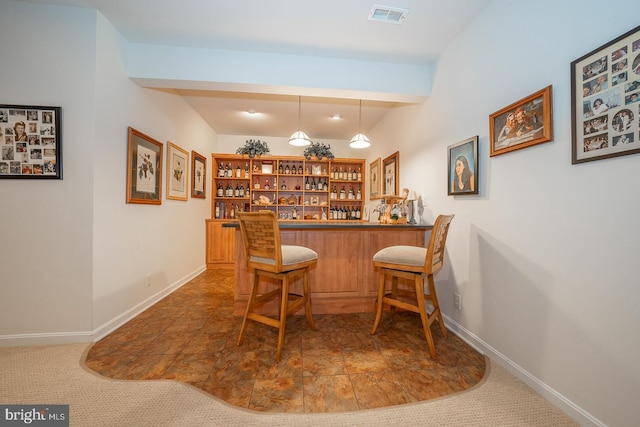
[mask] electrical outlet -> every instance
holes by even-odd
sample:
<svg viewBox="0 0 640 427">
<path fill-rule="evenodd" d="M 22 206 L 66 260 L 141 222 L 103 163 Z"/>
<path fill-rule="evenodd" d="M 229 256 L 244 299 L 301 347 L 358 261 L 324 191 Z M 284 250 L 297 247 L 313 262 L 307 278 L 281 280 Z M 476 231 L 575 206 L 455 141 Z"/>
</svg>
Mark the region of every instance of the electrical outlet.
<svg viewBox="0 0 640 427">
<path fill-rule="evenodd" d="M 454 293 L 454 308 L 458 310 L 461 310 L 461 295 L 458 293 Z"/>
<path fill-rule="evenodd" d="M 151 285 L 151 274 L 147 274 L 146 277 L 146 287 L 150 287 Z"/>
</svg>

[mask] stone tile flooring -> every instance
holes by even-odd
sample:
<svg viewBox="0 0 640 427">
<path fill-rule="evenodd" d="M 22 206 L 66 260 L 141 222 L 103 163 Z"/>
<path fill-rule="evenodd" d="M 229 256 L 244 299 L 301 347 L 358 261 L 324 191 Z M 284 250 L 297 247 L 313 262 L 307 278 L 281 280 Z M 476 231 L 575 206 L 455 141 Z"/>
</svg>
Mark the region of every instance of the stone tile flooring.
<svg viewBox="0 0 640 427">
<path fill-rule="evenodd" d="M 105 377 L 134 380 L 172 379 L 191 384 L 233 405 L 259 411 L 284 412 L 338 412 L 389 406 L 431 399 L 468 389 L 478 383 L 485 374 L 485 358 L 452 333 L 445 340 L 437 324 L 431 327 L 436 345 L 437 360 L 431 359 L 420 321 L 416 314 L 398 311 L 391 321 L 387 310 L 375 336 L 369 335 L 374 319 L 374 313 L 322 315 L 313 315 L 319 331 L 312 331 L 303 316 L 290 316 L 287 321 L 286 336 L 281 363 L 274 364 L 277 336 L 277 329 L 251 321 L 242 346 L 235 345 L 242 318 L 233 316 L 233 270 L 207 270 L 161 301 L 92 346 L 85 360 L 86 366 Z"/>
</svg>

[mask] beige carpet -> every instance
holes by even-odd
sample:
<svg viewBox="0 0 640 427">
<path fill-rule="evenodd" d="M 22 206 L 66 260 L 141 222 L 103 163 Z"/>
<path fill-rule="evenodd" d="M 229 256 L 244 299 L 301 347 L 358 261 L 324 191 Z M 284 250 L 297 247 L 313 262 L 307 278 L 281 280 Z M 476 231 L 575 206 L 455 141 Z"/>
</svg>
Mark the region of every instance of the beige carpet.
<svg viewBox="0 0 640 427">
<path fill-rule="evenodd" d="M 486 369 L 490 372 L 476 387 L 449 397 L 413 404 L 355 412 L 323 414 L 278 414 L 255 412 L 234 407 L 191 386 L 169 380 L 145 381 L 122 381 L 103 378 L 83 368 L 84 352 L 90 347 L 84 343 L 71 345 L 9 347 L 0 348 L 0 404 L 70 404 L 70 425 L 75 426 L 224 426 L 403 426 L 576 426 L 576 423 L 502 368 L 493 364 Z"/>
</svg>

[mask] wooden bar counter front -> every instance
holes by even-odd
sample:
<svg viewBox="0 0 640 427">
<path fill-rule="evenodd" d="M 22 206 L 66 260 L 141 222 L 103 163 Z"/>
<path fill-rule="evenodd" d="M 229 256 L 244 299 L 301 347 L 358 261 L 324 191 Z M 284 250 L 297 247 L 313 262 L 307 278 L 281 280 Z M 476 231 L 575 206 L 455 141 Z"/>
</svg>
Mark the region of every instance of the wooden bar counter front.
<svg viewBox="0 0 640 427">
<path fill-rule="evenodd" d="M 375 311 L 375 299 L 377 295 L 377 273 L 374 269 L 372 258 L 377 251 L 392 245 L 402 245 L 425 246 L 426 234 L 433 227 L 425 225 L 383 225 L 372 223 L 343 223 L 323 221 L 324 222 L 280 222 L 282 243 L 304 246 L 312 249 L 318 253 L 317 267 L 311 270 L 312 305 L 314 314 L 369 312 Z M 251 274 L 247 269 L 241 233 L 237 222 L 224 223 L 224 228 L 235 228 L 235 278 L 234 315 L 242 315 L 246 306 L 250 288 Z M 276 305 L 264 307 L 265 312 L 276 313 Z M 295 294 L 301 287 L 301 280 L 293 286 Z M 264 286 L 273 286 L 266 282 Z"/>
</svg>

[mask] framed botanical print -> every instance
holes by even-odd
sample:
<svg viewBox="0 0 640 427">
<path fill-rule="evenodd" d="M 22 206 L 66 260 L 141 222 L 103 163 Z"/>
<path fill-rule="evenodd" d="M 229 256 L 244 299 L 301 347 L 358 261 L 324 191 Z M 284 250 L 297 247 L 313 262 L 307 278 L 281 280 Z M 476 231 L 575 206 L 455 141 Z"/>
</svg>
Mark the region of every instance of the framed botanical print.
<svg viewBox="0 0 640 427">
<path fill-rule="evenodd" d="M 168 141 L 167 158 L 167 166 L 168 170 L 167 177 L 167 199 L 187 201 L 188 197 L 188 172 L 189 156 L 187 151 Z"/>
<path fill-rule="evenodd" d="M 206 199 L 206 158 L 202 155 L 192 150 L 191 181 L 191 198 L 199 198 Z"/>
<path fill-rule="evenodd" d="M 61 107 L 53 107 L 18 105 L 0 105 L 0 178 L 35 179 L 62 179 L 62 158 Z"/>
<path fill-rule="evenodd" d="M 127 181 L 126 202 L 130 203 L 151 204 L 160 205 L 162 201 L 163 144 L 149 136 L 129 126 L 128 130 Z"/>
<path fill-rule="evenodd" d="M 383 172 L 383 179 L 382 183 L 384 196 L 393 195 L 399 195 L 399 153 L 397 150 L 396 152 L 384 159 L 382 164 Z"/>
<path fill-rule="evenodd" d="M 474 136 L 452 145 L 448 146 L 448 195 L 457 195 L 478 194 L 478 136 Z"/>
<path fill-rule="evenodd" d="M 382 159 L 378 158 L 370 164 L 370 171 L 369 175 L 370 183 L 370 200 L 375 200 L 381 198 L 380 192 L 381 170 L 381 160 Z"/>
</svg>

